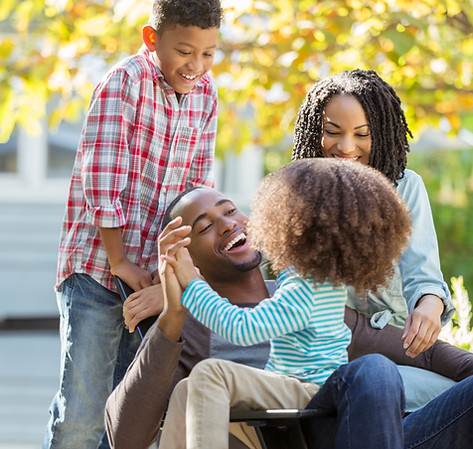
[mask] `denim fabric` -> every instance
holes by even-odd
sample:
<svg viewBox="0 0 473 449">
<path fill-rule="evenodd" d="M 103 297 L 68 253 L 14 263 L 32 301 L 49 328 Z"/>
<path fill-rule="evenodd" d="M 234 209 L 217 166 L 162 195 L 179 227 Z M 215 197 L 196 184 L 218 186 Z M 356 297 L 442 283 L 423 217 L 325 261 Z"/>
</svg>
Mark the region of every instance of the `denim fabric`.
<svg viewBox="0 0 473 449">
<path fill-rule="evenodd" d="M 411 170 L 405 170 L 405 175 L 398 183 L 397 191 L 405 202 L 412 218 L 412 232 L 408 247 L 401 257 L 400 263 L 396 268 L 396 273 L 387 289 L 381 289 L 379 294 L 370 293 L 367 301 L 360 301 L 356 296 L 353 291 L 349 291 L 348 306 L 366 315 L 371 316 L 379 312 L 377 319 L 379 328 L 388 319 L 390 324 L 400 327 L 404 326 L 405 314 L 412 312 L 420 298 L 426 294 L 435 294 L 443 300 L 445 308 L 441 317 L 443 325 L 450 320 L 455 311 L 447 284 L 444 281 L 440 266 L 437 238 L 428 197 L 422 178 Z M 383 314 L 384 310 L 389 310 L 393 315 Z"/>
<path fill-rule="evenodd" d="M 465 379 L 438 396 L 421 409 L 410 414 L 404 419 L 405 449 L 463 449 L 471 447 L 473 439 L 473 433 L 471 425 L 473 421 L 473 376 Z"/>
<path fill-rule="evenodd" d="M 72 274 L 60 287 L 57 293 L 57 297 L 61 320 L 60 329 L 61 344 L 60 389 L 53 399 L 50 409 L 50 418 L 45 434 L 43 449 L 93 449 L 109 447 L 105 434 L 104 415 L 105 403 L 112 389 L 123 376 L 140 342 L 138 336 L 125 331 L 122 313 L 122 302 L 119 295 L 110 291 L 85 274 Z"/>
<path fill-rule="evenodd" d="M 304 430 L 307 436 L 311 448 L 342 449 L 342 448 L 359 449 L 381 448 L 386 449 L 401 449 L 403 445 L 403 436 L 402 419 L 405 402 L 403 386 L 401 378 L 395 364 L 380 354 L 369 354 L 341 367 L 331 375 L 319 391 L 308 404 L 307 408 L 319 408 L 332 410 L 337 413 L 337 418 L 318 418 L 304 423 Z"/>
<path fill-rule="evenodd" d="M 385 405 L 380 409 L 378 404 L 374 405 L 362 402 L 354 403 L 348 399 L 354 396 L 360 391 L 349 392 L 356 386 L 369 391 L 374 386 L 378 386 L 376 376 L 382 374 L 377 370 L 372 372 L 374 383 L 364 369 L 358 372 L 354 363 L 365 358 L 363 357 L 343 367 L 333 374 L 334 378 L 329 384 L 331 377 L 310 402 L 307 408 L 324 407 L 337 408 L 340 418 L 322 418 L 312 419 L 303 425 L 311 449 L 328 449 L 349 447 L 353 449 L 358 447 L 366 449 L 394 447 L 389 444 L 385 446 L 377 438 L 385 432 L 389 437 L 395 428 L 390 424 L 393 414 L 397 417 L 400 408 L 394 393 L 394 400 L 387 397 L 383 400 Z M 432 400 L 428 404 L 404 417 L 399 435 L 405 434 L 403 447 L 407 449 L 464 449 L 470 447 L 473 436 L 471 425 L 473 421 L 473 375 L 456 384 Z M 351 421 L 353 433 L 361 438 L 361 445 L 341 445 L 335 445 L 339 423 L 343 426 L 341 432 L 346 432 L 346 423 Z M 359 382 L 354 382 L 350 387 L 350 373 L 340 376 L 338 372 L 351 366 L 355 369 L 353 379 L 360 377 Z M 397 382 L 396 376 L 391 372 L 390 377 Z M 341 381 L 337 383 L 337 377 L 342 377 Z M 370 364 L 364 365 L 370 370 Z M 393 385 L 393 389 L 402 387 Z M 343 378 L 348 378 L 347 383 Z M 350 407 L 346 407 L 347 401 Z"/>
</svg>

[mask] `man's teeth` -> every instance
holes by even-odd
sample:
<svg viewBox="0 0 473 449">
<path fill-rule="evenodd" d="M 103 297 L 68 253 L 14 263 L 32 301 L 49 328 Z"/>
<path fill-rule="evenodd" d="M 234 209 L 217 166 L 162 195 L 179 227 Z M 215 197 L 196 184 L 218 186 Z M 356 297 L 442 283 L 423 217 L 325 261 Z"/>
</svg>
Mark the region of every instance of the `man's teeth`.
<svg viewBox="0 0 473 449">
<path fill-rule="evenodd" d="M 190 80 L 192 80 L 196 78 L 198 76 L 196 75 L 187 75 L 183 73 L 181 73 L 181 77 L 182 76 L 187 79 Z"/>
<path fill-rule="evenodd" d="M 245 234 L 242 233 L 237 236 L 224 247 L 224 251 L 227 251 L 231 249 L 238 241 L 246 239 L 246 238 Z"/>
</svg>

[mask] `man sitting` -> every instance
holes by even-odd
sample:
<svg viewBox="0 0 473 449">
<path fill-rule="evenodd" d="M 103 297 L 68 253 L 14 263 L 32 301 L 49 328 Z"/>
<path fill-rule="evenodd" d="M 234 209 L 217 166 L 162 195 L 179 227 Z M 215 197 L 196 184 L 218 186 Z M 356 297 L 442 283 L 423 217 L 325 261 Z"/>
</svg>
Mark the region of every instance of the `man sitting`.
<svg viewBox="0 0 473 449">
<path fill-rule="evenodd" d="M 106 422 L 109 439 L 112 449 L 147 449 L 156 439 L 172 388 L 181 378 L 186 377 L 197 362 L 208 357 L 223 358 L 261 368 L 266 364 L 269 346 L 262 345 L 246 348 L 237 347 L 219 338 L 188 315 L 173 316 L 164 308 L 158 320 L 148 332 L 123 380 L 109 398 L 106 408 Z M 248 219 L 230 200 L 216 190 L 198 187 L 184 192 L 170 205 L 165 217 L 164 227 L 176 216 L 181 216 L 184 224 L 192 225 L 192 242 L 188 248 L 195 264 L 214 290 L 234 304 L 250 307 L 268 297 L 270 293 L 259 268 L 262 255 L 250 247 L 245 231 Z M 353 332 L 352 343 L 348 349 L 350 359 L 374 352 L 382 353 L 397 363 L 431 369 L 437 353 L 441 354 L 446 344 L 438 341 L 431 349 L 413 359 L 407 357 L 402 346 L 401 329 L 388 326 L 382 330 L 373 329 L 366 318 L 347 308 L 345 320 Z M 174 229 L 169 225 L 160 236 L 159 243 L 161 253 L 172 242 Z M 440 372 L 451 377 L 473 374 L 473 361 L 459 373 Z M 376 342 L 386 332 L 390 333 L 391 346 L 386 348 L 384 336 L 382 347 L 377 347 Z M 238 440 L 233 438 L 231 448 L 243 447 Z M 448 345 L 448 351 L 464 351 Z M 420 416 L 422 411 L 411 413 L 412 417 Z M 458 397 L 465 398 L 464 391 Z"/>
</svg>

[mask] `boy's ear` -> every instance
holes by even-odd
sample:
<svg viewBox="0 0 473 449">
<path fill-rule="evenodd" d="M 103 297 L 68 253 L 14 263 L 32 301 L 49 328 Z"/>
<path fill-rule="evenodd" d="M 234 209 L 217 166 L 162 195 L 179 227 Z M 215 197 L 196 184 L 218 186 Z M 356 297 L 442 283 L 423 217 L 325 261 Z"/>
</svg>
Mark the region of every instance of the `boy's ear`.
<svg viewBox="0 0 473 449">
<path fill-rule="evenodd" d="M 154 29 L 150 26 L 149 25 L 145 25 L 142 30 L 142 35 L 143 41 L 150 52 L 154 52 L 156 49 L 156 33 Z"/>
</svg>

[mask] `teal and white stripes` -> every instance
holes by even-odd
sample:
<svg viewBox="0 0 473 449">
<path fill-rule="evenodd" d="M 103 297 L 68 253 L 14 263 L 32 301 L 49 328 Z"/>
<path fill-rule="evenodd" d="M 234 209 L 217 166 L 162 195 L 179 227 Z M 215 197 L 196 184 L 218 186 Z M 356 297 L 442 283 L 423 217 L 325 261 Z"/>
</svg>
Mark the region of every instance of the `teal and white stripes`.
<svg viewBox="0 0 473 449">
<path fill-rule="evenodd" d="M 266 299 L 254 308 L 241 308 L 233 305 L 213 291 L 207 283 L 201 280 L 196 280 L 191 283 L 183 294 L 182 302 L 196 318 L 213 331 L 234 344 L 249 346 L 267 340 L 271 340 L 271 350 L 266 369 L 282 374 L 294 376 L 302 380 L 322 384 L 333 371 L 348 360 L 346 350 L 351 338 L 351 333 L 343 322 L 346 299 L 346 290 L 344 286 L 335 287 L 332 283 L 315 284 L 311 278 L 302 278 L 289 269 L 278 275 L 278 288 L 273 297 Z"/>
</svg>

